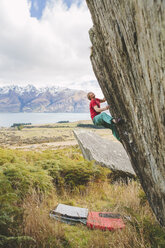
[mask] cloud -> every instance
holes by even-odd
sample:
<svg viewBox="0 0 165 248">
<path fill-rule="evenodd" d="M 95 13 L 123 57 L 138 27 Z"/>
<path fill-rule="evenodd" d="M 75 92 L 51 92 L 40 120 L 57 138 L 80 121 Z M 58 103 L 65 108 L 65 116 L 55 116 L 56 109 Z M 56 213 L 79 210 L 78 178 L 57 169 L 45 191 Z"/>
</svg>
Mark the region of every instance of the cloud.
<svg viewBox="0 0 165 248">
<path fill-rule="evenodd" d="M 91 44 L 89 40 L 88 30 L 92 27 L 92 22 L 85 1 L 82 1 L 81 4 L 77 5 L 75 0 L 69 9 L 61 0 L 52 0 L 48 2 L 43 12 L 41 19 L 39 20 L 30 16 L 30 4 L 28 0 L 1 0 L 0 5 L 0 84 L 9 83 L 25 84 L 29 83 L 33 83 L 37 86 L 52 85 L 65 86 L 74 85 L 76 83 L 81 85 L 85 81 L 95 81 L 95 86 L 96 82 L 89 57 L 90 55 L 90 48 Z"/>
<path fill-rule="evenodd" d="M 39 10 L 39 6 L 37 0 L 35 0 L 33 4 L 34 9 L 37 11 Z"/>
</svg>

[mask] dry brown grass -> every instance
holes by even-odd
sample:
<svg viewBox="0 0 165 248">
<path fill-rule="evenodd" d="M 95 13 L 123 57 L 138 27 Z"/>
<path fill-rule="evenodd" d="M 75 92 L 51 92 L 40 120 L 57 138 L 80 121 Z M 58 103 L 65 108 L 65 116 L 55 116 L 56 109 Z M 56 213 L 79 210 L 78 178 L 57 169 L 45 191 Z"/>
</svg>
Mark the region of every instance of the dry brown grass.
<svg viewBox="0 0 165 248">
<path fill-rule="evenodd" d="M 136 182 L 131 182 L 127 185 L 121 184 L 116 184 L 110 185 L 108 182 L 92 183 L 92 181 L 85 191 L 68 192 L 66 189 L 61 195 L 52 194 L 51 197 L 43 199 L 42 203 L 35 192 L 25 200 L 23 205 L 25 213 L 24 216 L 24 234 L 31 236 L 36 240 L 36 247 L 70 247 L 75 248 L 80 247 L 93 248 L 91 247 L 100 248 L 104 248 L 108 247 L 115 248 L 151 248 L 149 240 L 146 240 L 145 229 L 143 222 L 146 216 L 154 222 L 155 221 L 152 215 L 152 213 L 147 203 L 142 206 L 139 197 L 140 185 Z M 85 227 L 78 225 L 73 227 L 65 224 L 57 223 L 56 221 L 49 218 L 49 211 L 55 207 L 59 202 L 76 206 L 85 207 L 93 211 L 108 211 L 121 214 L 123 216 L 129 216 L 130 219 L 125 220 L 126 226 L 123 230 L 112 232 L 107 231 L 105 232 L 98 230 L 90 230 Z M 50 237 L 55 237 L 55 241 L 53 240 L 48 246 L 48 238 L 50 241 Z M 61 246 L 61 242 L 67 239 L 67 245 Z M 139 218 L 136 218 L 136 213 Z"/>
<path fill-rule="evenodd" d="M 90 182 L 88 186 L 81 185 L 71 190 L 69 190 L 64 187 L 58 194 L 55 192 L 50 193 L 49 196 L 39 195 L 34 191 L 28 191 L 32 192 L 24 201 L 22 206 L 24 211 L 22 233 L 23 235 L 32 237 L 36 242 L 27 248 L 93 248 L 91 247 L 104 248 L 108 247 L 115 248 L 164 248 L 165 246 L 160 246 L 153 240 L 160 239 L 162 234 L 159 228 L 157 228 L 157 223 L 147 202 L 144 194 L 141 194 L 143 202 L 138 194 L 142 191 L 140 184 L 134 181 L 130 181 L 128 185 L 123 183 L 117 183 L 111 184 L 107 181 L 105 182 L 101 181 L 99 182 Z M 123 216 L 131 217 L 125 220 L 126 226 L 124 230 L 112 232 L 107 231 L 103 232 L 99 230 L 90 230 L 85 226 L 79 225 L 75 226 L 71 226 L 59 223 L 49 218 L 49 211 L 53 209 L 58 203 L 62 203 L 74 206 L 85 207 L 89 209 L 89 211 L 103 211 L 119 213 Z M 113 137 L 110 130 L 100 129 L 102 130 L 91 130 L 105 137 Z M 77 154 L 70 149 L 69 149 L 64 152 L 68 159 L 77 156 L 79 161 L 79 154 Z M 54 130 L 59 136 L 59 130 L 57 129 L 46 130 L 41 128 L 40 132 L 44 131 L 42 135 L 47 135 L 47 132 Z M 30 154 L 26 156 L 26 162 L 32 163 L 31 156 L 41 156 L 28 153 Z M 73 127 L 68 128 L 68 132 L 72 132 Z M 50 154 L 46 154 L 44 158 L 49 158 Z M 15 132 L 24 132 L 25 130 Z M 62 133 L 64 134 L 63 129 L 61 129 Z M 65 159 L 63 163 L 67 163 Z M 14 139 L 14 133 L 12 137 Z M 50 135 L 54 133 L 49 133 Z"/>
<path fill-rule="evenodd" d="M 75 145 L 75 141 L 77 145 L 77 142 L 73 134 L 73 129 L 77 127 L 78 124 L 92 124 L 92 121 L 77 121 L 79 122 L 65 123 L 59 123 L 47 125 L 36 125 L 31 128 L 25 126 L 22 130 L 19 130 L 11 128 L 1 128 L 0 131 L 0 140 L 1 146 L 8 148 L 14 149 L 29 150 L 35 150 L 54 149 L 58 149 L 56 148 L 60 146 L 63 147 L 71 145 Z M 103 137 L 104 138 L 116 141 L 116 140 L 112 134 L 111 130 L 105 129 L 98 129 L 90 128 L 91 131 Z"/>
<path fill-rule="evenodd" d="M 49 247 L 53 247 L 54 243 L 57 247 L 60 247 L 63 240 L 65 240 L 65 233 L 61 223 L 56 222 L 50 219 L 49 217 L 50 205 L 57 202 L 57 200 L 55 192 L 52 193 L 51 198 L 50 197 L 46 197 L 41 200 L 37 193 L 34 190 L 33 193 L 26 198 L 23 204 L 24 213 L 23 224 L 23 234 L 32 237 L 36 242 L 32 247 L 42 248 Z M 49 246 L 47 246 L 48 244 L 48 239 L 49 241 Z"/>
<path fill-rule="evenodd" d="M 117 248 L 115 247 L 124 248 L 147 248 L 151 247 L 149 242 L 146 240 L 144 228 L 145 229 L 143 221 L 146 217 L 150 218 L 154 223 L 154 218 L 150 208 L 147 202 L 143 207 L 140 202 L 139 193 L 141 190 L 139 183 L 133 181 L 128 184 L 129 185 L 121 184 L 108 185 L 106 181 L 103 185 L 96 186 L 95 188 L 93 184 L 88 192 L 88 197 L 92 200 L 90 208 L 93 208 L 97 211 L 108 211 L 116 213 L 120 213 L 122 217 L 127 217 L 127 219 L 124 219 L 126 225 L 125 229 L 113 232 L 108 232 L 94 231 L 94 233 L 91 237 L 89 241 L 89 247 L 106 248 L 106 247 Z M 136 213 L 139 218 L 138 220 L 136 217 Z"/>
<path fill-rule="evenodd" d="M 87 247 L 94 248 L 136 248 L 148 248 L 151 246 L 146 246 L 144 239 L 142 236 L 138 237 L 137 234 L 136 229 L 131 227 L 127 227 L 123 230 L 116 231 L 107 235 L 104 233 L 100 231 L 95 231 L 95 233 L 89 242 L 89 246 Z"/>
</svg>

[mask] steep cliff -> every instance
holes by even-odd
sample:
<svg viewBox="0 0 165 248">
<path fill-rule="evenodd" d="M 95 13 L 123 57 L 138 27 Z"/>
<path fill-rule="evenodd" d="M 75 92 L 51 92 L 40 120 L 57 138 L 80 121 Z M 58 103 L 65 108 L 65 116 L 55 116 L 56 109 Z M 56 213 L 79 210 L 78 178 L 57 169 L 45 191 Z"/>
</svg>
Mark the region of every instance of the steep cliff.
<svg viewBox="0 0 165 248">
<path fill-rule="evenodd" d="M 139 178 L 153 211 L 161 225 L 165 226 L 165 74 L 165 0 L 145 0 L 86 0 L 91 13 L 94 26 L 90 31 L 90 38 L 92 43 L 91 54 L 91 59 L 94 71 L 103 92 L 111 108 L 112 115 L 116 116 L 120 116 L 125 120 L 125 124 L 118 128 L 121 137 L 121 141 L 125 148 L 131 160 L 132 165 Z"/>
</svg>

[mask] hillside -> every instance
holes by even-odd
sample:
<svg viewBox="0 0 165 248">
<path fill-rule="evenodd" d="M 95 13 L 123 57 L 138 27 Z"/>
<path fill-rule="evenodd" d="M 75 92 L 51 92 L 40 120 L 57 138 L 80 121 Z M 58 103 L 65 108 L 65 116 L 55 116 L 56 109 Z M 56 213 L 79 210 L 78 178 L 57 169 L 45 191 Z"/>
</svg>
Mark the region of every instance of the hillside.
<svg viewBox="0 0 165 248">
<path fill-rule="evenodd" d="M 25 87 L 21 87 L 14 85 L 8 86 L 0 88 L 0 112 L 74 112 L 72 113 L 80 112 L 78 113 L 84 112 L 88 112 L 88 107 L 89 103 L 86 97 L 86 92 L 79 90 L 70 89 L 66 88 L 48 87 L 40 88 L 38 89 L 32 85 L 29 85 Z"/>
</svg>

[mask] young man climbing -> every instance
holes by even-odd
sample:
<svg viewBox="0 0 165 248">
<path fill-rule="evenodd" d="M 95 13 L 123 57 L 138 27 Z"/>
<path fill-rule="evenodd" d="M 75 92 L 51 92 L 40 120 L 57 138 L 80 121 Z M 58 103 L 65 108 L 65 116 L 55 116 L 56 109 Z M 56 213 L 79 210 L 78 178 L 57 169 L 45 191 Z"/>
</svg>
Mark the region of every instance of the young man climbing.
<svg viewBox="0 0 165 248">
<path fill-rule="evenodd" d="M 102 108 L 100 107 L 100 103 L 102 103 L 106 101 L 105 98 L 101 99 L 96 98 L 94 93 L 93 92 L 89 92 L 87 95 L 87 97 L 90 101 L 90 114 L 93 121 L 94 125 L 103 126 L 111 129 L 114 136 L 119 140 L 120 140 L 118 132 L 116 128 L 116 125 L 121 122 L 121 119 L 116 119 L 102 111 L 105 111 L 109 109 L 109 106 L 104 107 Z"/>
</svg>

